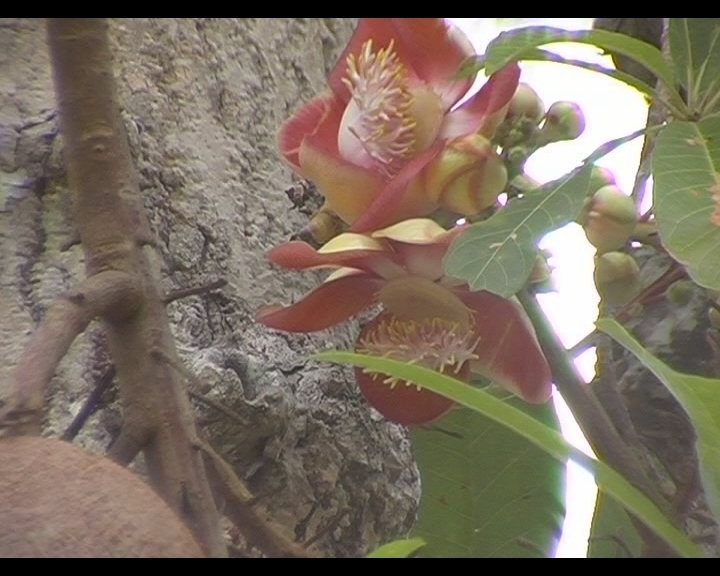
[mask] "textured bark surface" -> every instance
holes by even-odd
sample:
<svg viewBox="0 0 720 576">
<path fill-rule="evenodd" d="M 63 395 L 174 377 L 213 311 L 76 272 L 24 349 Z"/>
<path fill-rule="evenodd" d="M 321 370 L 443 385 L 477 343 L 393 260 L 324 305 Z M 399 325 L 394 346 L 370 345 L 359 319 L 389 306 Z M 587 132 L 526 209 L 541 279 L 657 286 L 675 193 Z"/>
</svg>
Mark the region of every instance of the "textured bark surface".
<svg viewBox="0 0 720 576">
<path fill-rule="evenodd" d="M 706 552 L 714 557 L 720 555 L 720 533 L 706 504 L 697 475 L 698 460 L 695 448 L 695 434 L 685 413 L 667 389 L 632 355 L 616 344 L 603 345 L 599 351 L 601 380 L 595 382 L 594 390 L 604 405 L 608 406 L 615 422 L 623 422 L 628 416 L 632 427 L 621 427 L 621 435 L 638 449 L 638 454 L 651 468 L 665 495 L 672 501 L 675 519 Z M 692 289 L 687 303 L 679 304 L 662 297 L 646 306 L 623 324 L 647 349 L 674 369 L 685 373 L 711 377 L 720 377 L 717 371 L 718 361 L 705 335 L 709 329 L 707 292 L 697 287 Z M 666 271 L 671 261 L 668 257 L 649 249 L 637 249 L 635 253 L 645 284 L 649 285 Z M 618 403 L 612 390 L 619 390 L 622 403 Z"/>
<path fill-rule="evenodd" d="M 268 515 L 300 541 L 321 534 L 316 546 L 327 555 L 358 555 L 373 545 L 403 533 L 412 523 L 418 495 L 417 475 L 403 430 L 382 421 L 359 398 L 349 369 L 308 362 L 307 354 L 325 347 L 349 347 L 357 331 L 357 322 L 315 335 L 290 335 L 272 332 L 253 322 L 253 313 L 266 302 L 291 302 L 316 284 L 321 275 L 283 273 L 271 269 L 262 255 L 268 248 L 288 238 L 308 221 L 302 205 L 304 186 L 280 163 L 274 149 L 274 130 L 293 109 L 323 88 L 324 78 L 351 33 L 354 21 L 343 19 L 121 19 L 111 21 L 120 102 L 147 208 L 157 239 L 167 293 L 222 278 L 229 282 L 223 289 L 179 300 L 168 306 L 180 355 L 197 380 L 187 387 L 223 404 L 228 414 L 198 402 L 198 415 L 215 447 L 225 455 L 258 496 Z M 0 390 L 48 303 L 83 277 L 82 251 L 75 239 L 57 129 L 44 25 L 41 19 L 0 19 L 0 303 L 0 350 L 5 361 L 0 368 Z M 100 333 L 92 330 L 76 341 L 52 383 L 46 434 L 61 435 L 88 396 L 110 368 Z M 118 431 L 121 415 L 109 390 L 77 441 L 95 451 L 103 451 Z"/>
</svg>

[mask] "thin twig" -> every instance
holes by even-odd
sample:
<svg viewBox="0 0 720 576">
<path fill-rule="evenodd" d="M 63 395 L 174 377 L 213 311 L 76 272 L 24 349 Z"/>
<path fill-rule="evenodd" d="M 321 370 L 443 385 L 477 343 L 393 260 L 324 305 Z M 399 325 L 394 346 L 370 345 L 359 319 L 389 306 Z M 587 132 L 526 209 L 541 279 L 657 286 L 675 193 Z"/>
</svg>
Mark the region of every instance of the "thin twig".
<svg viewBox="0 0 720 576">
<path fill-rule="evenodd" d="M 116 372 L 114 366 L 110 366 L 102 376 L 71 423 L 62 435 L 61 438 L 66 441 L 72 441 L 80 431 L 90 416 L 94 413 L 101 398 L 105 391 L 109 389 L 114 379 Z"/>
<path fill-rule="evenodd" d="M 247 418 L 243 418 L 240 414 L 228 408 L 221 403 L 205 395 L 189 390 L 188 393 L 191 398 L 208 406 L 214 409 L 222 414 L 230 420 L 245 428 L 249 424 Z M 195 386 L 199 383 L 196 377 L 182 367 L 173 366 L 177 369 Z"/>
<path fill-rule="evenodd" d="M 249 490 L 228 463 L 206 442 L 198 440 L 196 446 L 209 458 L 208 476 L 217 501 L 221 498 L 225 500 L 225 513 L 235 524 L 247 541 L 267 555 L 279 557 L 307 557 L 305 549 L 283 536 L 277 529 L 252 508 L 259 500 Z M 202 395 L 190 391 L 190 396 L 210 406 L 229 418 L 247 427 L 247 422 L 238 415 L 215 401 Z M 161 358 L 196 386 L 200 383 L 195 376 L 181 365 L 173 361 L 160 351 L 153 351 L 155 355 Z"/>
<path fill-rule="evenodd" d="M 82 333 L 93 319 L 122 311 L 133 311 L 139 302 L 139 289 L 132 277 L 122 272 L 108 270 L 87 278 L 76 287 L 54 301 L 50 306 L 23 353 L 10 381 L 9 390 L 3 407 L 0 411 L 0 431 L 5 435 L 39 435 L 41 415 L 47 388 L 60 362 L 77 336 Z"/>
<path fill-rule="evenodd" d="M 279 531 L 262 517 L 252 506 L 253 496 L 228 463 L 211 447 L 205 442 L 198 440 L 196 446 L 207 458 L 209 464 L 207 468 L 210 481 L 217 499 L 221 498 L 225 500 L 224 512 L 238 528 L 247 542 L 257 548 L 270 557 L 285 557 L 300 558 L 308 556 L 307 551 L 300 545 L 283 536 Z"/>
<path fill-rule="evenodd" d="M 336 514 L 325 526 L 317 531 L 314 535 L 303 542 L 303 546 L 307 548 L 317 542 L 325 535 L 329 533 L 337 527 L 345 516 L 349 515 L 349 510 L 345 509 Z"/>
<path fill-rule="evenodd" d="M 664 297 L 668 287 L 677 281 L 687 278 L 687 271 L 680 265 L 677 262 L 673 261 L 664 273 L 651 284 L 645 288 L 636 296 L 627 303 L 616 313 L 611 317 L 621 323 L 627 321 L 636 311 L 638 306 L 645 306 Z M 597 345 L 598 338 L 601 334 L 597 329 L 595 329 L 567 350 L 567 352 L 571 358 L 577 357 L 588 349 Z"/>
<path fill-rule="evenodd" d="M 214 290 L 222 288 L 227 285 L 227 280 L 223 279 L 218 279 L 205 284 L 198 286 L 175 290 L 170 292 L 164 297 L 163 301 L 166 305 L 179 299 L 185 298 L 193 295 L 202 294 Z"/>
<path fill-rule="evenodd" d="M 660 510 L 667 510 L 667 503 L 657 486 L 653 483 L 639 464 L 634 454 L 625 444 L 601 405 L 593 395 L 589 393 L 582 379 L 536 299 L 524 290 L 517 294 L 518 299 L 526 312 L 535 330 L 541 347 L 549 363 L 556 386 L 567 403 L 577 422 L 593 450 L 601 459 L 615 469 L 653 501 Z M 662 550 L 663 555 L 669 551 L 667 545 L 639 521 L 635 520 L 644 541 L 654 550 Z"/>
</svg>

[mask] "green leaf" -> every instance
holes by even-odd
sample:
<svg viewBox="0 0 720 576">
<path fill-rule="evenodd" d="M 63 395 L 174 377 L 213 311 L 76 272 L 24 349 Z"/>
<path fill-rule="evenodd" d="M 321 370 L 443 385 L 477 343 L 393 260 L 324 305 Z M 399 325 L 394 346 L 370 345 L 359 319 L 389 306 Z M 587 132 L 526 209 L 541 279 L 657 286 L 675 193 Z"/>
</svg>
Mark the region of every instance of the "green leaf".
<svg viewBox="0 0 720 576">
<path fill-rule="evenodd" d="M 406 558 L 412 555 L 427 544 L 422 538 L 411 538 L 393 541 L 379 547 L 365 557 L 367 558 Z"/>
<path fill-rule="evenodd" d="M 485 290 L 503 297 L 510 297 L 523 287 L 533 268 L 536 256 L 536 244 L 543 235 L 572 221 L 580 213 L 589 185 L 591 166 L 585 165 L 571 176 L 547 184 L 519 198 L 514 199 L 487 220 L 471 225 L 453 241 L 444 260 L 445 270 L 449 276 L 467 281 L 472 291 Z"/>
<path fill-rule="evenodd" d="M 675 103 L 682 105 L 682 100 L 676 89 L 673 69 L 665 62 L 661 51 L 649 44 L 623 34 L 601 30 L 577 31 L 568 31 L 551 27 L 533 26 L 503 32 L 489 44 L 485 54 L 487 73 L 492 74 L 510 62 L 521 60 L 534 49 L 543 45 L 560 42 L 573 42 L 594 45 L 607 51 L 627 56 L 640 63 L 659 78 L 671 93 Z"/>
<path fill-rule="evenodd" d="M 597 499 L 590 533 L 587 557 L 592 558 L 623 558 L 627 557 L 638 558 L 641 553 L 642 541 L 624 508 L 613 499 L 600 492 Z"/>
<path fill-rule="evenodd" d="M 529 49 L 524 53 L 523 60 L 528 61 L 549 62 L 567 65 L 602 74 L 631 86 L 637 90 L 652 97 L 657 93 L 654 88 L 631 75 L 618 70 L 579 60 L 566 58 L 555 53 L 541 49 Z M 454 78 L 459 79 L 467 77 L 473 78 L 486 67 L 485 57 L 480 56 L 474 56 L 464 60 Z"/>
<path fill-rule="evenodd" d="M 514 407 L 502 401 L 485 391 L 421 366 L 408 364 L 391 359 L 340 351 L 326 351 L 313 356 L 316 360 L 350 364 L 411 382 L 448 398 L 461 405 L 477 411 L 516 432 L 561 462 L 571 458 L 593 474 L 600 489 L 605 491 L 640 519 L 680 554 L 687 557 L 701 557 L 702 553 L 685 535 L 677 530 L 650 500 L 607 465 L 588 456 L 568 443 L 554 430 Z"/>
<path fill-rule="evenodd" d="M 412 446 L 421 475 L 422 494 L 417 523 L 413 531 L 429 543 L 422 553 L 424 557 L 459 557 L 472 558 L 553 556 L 561 531 L 564 514 L 563 495 L 564 465 L 507 428 L 471 409 L 457 407 L 428 427 L 412 428 L 411 433 Z M 556 428 L 555 414 L 551 404 L 540 406 L 529 406 L 512 397 L 508 402 Z"/>
<path fill-rule="evenodd" d="M 692 103 L 697 102 L 706 93 L 717 93 L 720 79 L 720 18 L 670 18 L 668 34 L 672 58 L 678 79 L 687 88 Z"/>
<path fill-rule="evenodd" d="M 663 383 L 684 409 L 692 421 L 697 437 L 697 448 L 700 464 L 700 470 L 707 501 L 716 519 L 720 520 L 720 380 L 679 373 L 672 369 L 645 349 L 617 322 L 607 319 L 601 319 L 596 322 L 598 328 L 610 336 L 630 352 Z"/>
<path fill-rule="evenodd" d="M 654 181 L 654 210 L 662 243 L 674 258 L 687 267 L 692 279 L 703 287 L 720 290 L 720 226 L 711 222 L 715 210 L 720 210 L 720 116 L 706 118 L 698 123 L 682 122 L 673 122 L 663 129 L 657 137 L 652 158 L 652 169 Z"/>
</svg>

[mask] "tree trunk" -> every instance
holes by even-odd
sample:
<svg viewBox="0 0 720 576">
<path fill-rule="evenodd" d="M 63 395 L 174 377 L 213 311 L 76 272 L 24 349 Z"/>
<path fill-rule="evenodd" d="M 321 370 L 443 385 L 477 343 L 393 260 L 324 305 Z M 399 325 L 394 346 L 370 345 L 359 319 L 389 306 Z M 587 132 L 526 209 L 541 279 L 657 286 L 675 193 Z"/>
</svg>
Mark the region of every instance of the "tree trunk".
<svg viewBox="0 0 720 576">
<path fill-rule="evenodd" d="M 317 197 L 280 162 L 274 148 L 275 130 L 291 111 L 324 88 L 324 79 L 350 35 L 355 21 L 347 19 L 119 19 L 110 21 L 122 114 L 156 240 L 166 294 L 225 279 L 226 286 L 173 301 L 168 309 L 181 357 L 190 375 L 187 382 L 197 407 L 198 420 L 214 445 L 248 483 L 269 516 L 299 542 L 313 540 L 322 553 L 338 556 L 359 555 L 378 543 L 405 533 L 413 522 L 419 492 L 417 474 L 403 430 L 382 420 L 361 401 L 349 369 L 309 362 L 308 354 L 326 347 L 349 347 L 357 331 L 357 322 L 308 336 L 271 332 L 253 321 L 254 312 L 266 303 L 293 301 L 317 284 L 321 276 L 274 271 L 262 256 L 267 249 L 288 239 L 305 225 Z M 72 220 L 59 138 L 44 22 L 40 19 L 0 19 L 0 298 L 3 313 L 0 317 L 0 392 L 48 304 L 84 276 L 83 255 Z M 75 342 L 52 382 L 45 434 L 61 436 L 82 408 L 90 392 L 112 374 L 100 330 L 91 329 Z M 110 386 L 76 441 L 94 451 L 104 451 L 118 432 L 122 416 Z"/>
</svg>

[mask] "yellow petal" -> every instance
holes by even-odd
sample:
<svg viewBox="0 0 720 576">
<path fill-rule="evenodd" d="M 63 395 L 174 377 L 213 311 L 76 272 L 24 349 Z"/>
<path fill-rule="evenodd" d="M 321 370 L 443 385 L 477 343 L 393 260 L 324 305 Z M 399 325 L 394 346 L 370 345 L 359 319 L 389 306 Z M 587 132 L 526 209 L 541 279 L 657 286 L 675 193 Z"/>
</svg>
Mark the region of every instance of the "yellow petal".
<svg viewBox="0 0 720 576">
<path fill-rule="evenodd" d="M 324 196 L 329 207 L 346 223 L 351 224 L 363 213 L 376 197 L 384 186 L 384 179 L 379 175 L 369 170 L 352 164 L 336 155 L 311 144 L 307 137 L 300 146 L 299 159 L 303 174 L 308 179 L 315 183 L 320 193 Z"/>
<path fill-rule="evenodd" d="M 318 253 L 325 254 L 335 253 L 344 251 L 355 250 L 370 250 L 383 251 L 387 250 L 387 246 L 383 242 L 374 239 L 367 235 L 349 232 L 345 232 L 335 237 L 329 241 L 323 246 L 317 250 Z"/>
<path fill-rule="evenodd" d="M 445 234 L 447 231 L 434 221 L 426 218 L 416 218 L 403 221 L 381 230 L 372 233 L 372 238 L 386 238 L 397 241 L 416 244 L 428 244 L 435 243 L 437 239 Z"/>
</svg>

